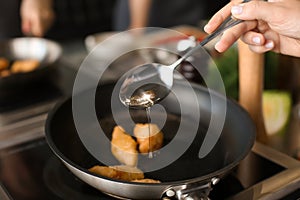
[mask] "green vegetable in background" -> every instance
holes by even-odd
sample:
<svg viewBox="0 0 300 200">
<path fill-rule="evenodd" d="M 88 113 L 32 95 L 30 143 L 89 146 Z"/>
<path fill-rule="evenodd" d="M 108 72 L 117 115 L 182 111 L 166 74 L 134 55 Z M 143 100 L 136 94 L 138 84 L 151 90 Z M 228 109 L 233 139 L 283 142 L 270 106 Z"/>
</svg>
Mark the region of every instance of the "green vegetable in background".
<svg viewBox="0 0 300 200">
<path fill-rule="evenodd" d="M 214 63 L 210 63 L 208 77 L 209 84 L 213 85 L 214 89 L 218 90 L 218 86 L 214 78 L 217 69 L 222 77 L 224 84 L 227 96 L 238 100 L 239 83 L 238 62 L 238 51 L 237 46 L 234 46 L 222 54 L 212 55 Z M 265 74 L 264 79 L 265 89 L 276 89 L 276 83 L 278 63 L 278 54 L 271 52 L 265 53 Z M 216 65 L 218 67 L 213 67 Z"/>
<path fill-rule="evenodd" d="M 219 55 L 213 56 L 213 62 L 215 63 L 211 63 L 209 67 L 209 72 L 208 74 L 209 78 L 207 79 L 210 83 L 210 84 L 214 86 L 213 88 L 217 90 L 219 86 L 215 84 L 217 84 L 214 77 L 217 72 L 216 70 L 218 70 L 223 80 L 226 92 L 226 95 L 232 98 L 237 99 L 238 97 L 238 53 L 237 48 L 233 47 L 232 47 L 224 53 Z"/>
<path fill-rule="evenodd" d="M 288 123 L 290 115 L 292 103 L 292 99 L 290 93 L 286 91 L 276 90 L 265 90 L 263 93 L 263 112 L 264 122 L 266 129 L 267 134 L 270 135 L 284 133 Z"/>
</svg>

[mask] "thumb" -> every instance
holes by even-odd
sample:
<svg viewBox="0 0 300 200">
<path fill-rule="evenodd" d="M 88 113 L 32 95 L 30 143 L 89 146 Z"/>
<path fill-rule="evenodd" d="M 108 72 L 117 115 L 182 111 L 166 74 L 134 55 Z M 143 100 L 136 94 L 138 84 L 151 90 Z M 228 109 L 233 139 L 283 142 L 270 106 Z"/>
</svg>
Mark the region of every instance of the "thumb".
<svg viewBox="0 0 300 200">
<path fill-rule="evenodd" d="M 236 5 L 232 6 L 231 11 L 232 15 L 235 17 L 239 19 L 246 20 L 262 20 L 267 22 L 271 21 L 274 17 L 274 13 L 278 13 L 276 11 L 278 8 L 275 3 L 268 2 L 262 1 L 252 1 L 250 2 Z"/>
</svg>

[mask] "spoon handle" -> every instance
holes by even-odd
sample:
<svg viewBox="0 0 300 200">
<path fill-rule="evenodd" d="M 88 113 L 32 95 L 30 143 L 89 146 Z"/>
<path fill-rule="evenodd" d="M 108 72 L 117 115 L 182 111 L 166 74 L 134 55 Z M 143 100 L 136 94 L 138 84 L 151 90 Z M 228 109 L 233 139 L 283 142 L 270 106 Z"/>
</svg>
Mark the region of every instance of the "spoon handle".
<svg viewBox="0 0 300 200">
<path fill-rule="evenodd" d="M 232 16 L 228 16 L 217 29 L 212 33 L 206 37 L 196 46 L 190 50 L 179 59 L 177 61 L 170 65 L 171 68 L 175 69 L 179 64 L 190 56 L 196 51 L 201 48 L 209 42 L 215 38 L 226 30 L 234 26 L 239 24 L 245 20 L 243 20 L 237 19 Z M 245 3 L 250 1 L 252 0 L 245 0 L 241 3 Z"/>
</svg>

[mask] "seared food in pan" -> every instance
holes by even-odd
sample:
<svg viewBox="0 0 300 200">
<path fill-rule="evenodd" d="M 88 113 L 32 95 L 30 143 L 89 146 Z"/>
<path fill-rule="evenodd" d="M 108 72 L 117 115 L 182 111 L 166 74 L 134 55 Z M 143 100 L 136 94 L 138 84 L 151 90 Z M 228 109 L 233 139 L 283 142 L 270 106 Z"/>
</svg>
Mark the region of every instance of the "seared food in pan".
<svg viewBox="0 0 300 200">
<path fill-rule="evenodd" d="M 133 131 L 136 138 L 136 140 L 129 134 L 120 126 L 115 126 L 112 133 L 111 147 L 111 151 L 114 156 L 122 165 L 112 166 L 102 166 L 96 165 L 88 169 L 90 172 L 107 177 L 120 180 L 131 181 L 143 183 L 160 183 L 159 180 L 150 179 L 144 177 L 144 173 L 136 167 L 138 162 L 138 153 L 147 153 L 158 150 L 162 147 L 163 143 L 163 134 L 156 124 L 136 124 Z"/>
<path fill-rule="evenodd" d="M 144 173 L 139 169 L 138 168 L 124 165 L 110 166 L 101 166 L 97 165 L 89 169 L 89 171 L 103 176 L 115 179 L 127 181 L 130 181 L 138 179 L 144 179 Z"/>
<path fill-rule="evenodd" d="M 146 178 L 144 178 L 144 173 L 139 169 L 138 168 L 124 165 L 110 166 L 102 166 L 96 165 L 89 169 L 90 172 L 103 176 L 114 179 L 118 179 L 119 180 L 136 182 L 143 183 L 161 183 L 159 182 L 161 181 L 152 179 Z"/>
<path fill-rule="evenodd" d="M 161 183 L 161 181 L 147 178 L 143 179 L 137 179 L 132 181 L 132 182 L 145 183 Z"/>
<path fill-rule="evenodd" d="M 122 127 L 118 126 L 115 126 L 112 135 L 111 145 L 111 149 L 112 153 L 119 162 L 126 165 L 131 166 L 136 166 L 138 158 L 137 145 L 136 141 L 127 133 L 125 131 Z"/>
<path fill-rule="evenodd" d="M 131 166 L 137 166 L 137 161 L 138 153 L 147 153 L 152 152 L 158 150 L 162 147 L 163 143 L 163 134 L 156 124 L 141 124 L 139 123 L 135 125 L 133 132 L 136 140 L 127 133 L 125 131 L 121 126 L 115 126 L 112 133 L 111 150 L 113 154 L 120 163 Z"/>
<path fill-rule="evenodd" d="M 140 153 L 147 153 L 155 151 L 161 148 L 163 144 L 163 134 L 160 130 L 156 124 L 139 124 L 141 123 L 137 124 L 136 125 L 133 131 L 134 132 L 134 136 L 137 138 L 138 148 Z"/>
</svg>

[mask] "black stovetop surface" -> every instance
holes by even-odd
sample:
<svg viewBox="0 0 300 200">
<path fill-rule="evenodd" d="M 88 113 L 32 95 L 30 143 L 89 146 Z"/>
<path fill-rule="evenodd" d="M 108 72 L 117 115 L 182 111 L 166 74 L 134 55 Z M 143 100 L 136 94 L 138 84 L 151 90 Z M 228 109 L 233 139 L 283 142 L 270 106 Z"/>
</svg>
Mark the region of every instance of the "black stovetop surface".
<svg viewBox="0 0 300 200">
<path fill-rule="evenodd" d="M 13 200 L 47 200 L 70 199 L 84 199 L 88 200 L 101 199 L 112 199 L 84 183 L 71 174 L 68 170 L 51 151 L 44 139 L 39 139 L 31 142 L 1 151 L 0 170 L 0 178 L 4 187 L 7 191 Z"/>
</svg>

